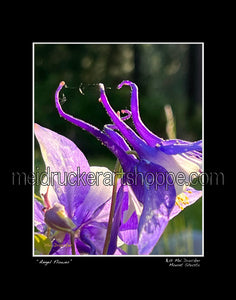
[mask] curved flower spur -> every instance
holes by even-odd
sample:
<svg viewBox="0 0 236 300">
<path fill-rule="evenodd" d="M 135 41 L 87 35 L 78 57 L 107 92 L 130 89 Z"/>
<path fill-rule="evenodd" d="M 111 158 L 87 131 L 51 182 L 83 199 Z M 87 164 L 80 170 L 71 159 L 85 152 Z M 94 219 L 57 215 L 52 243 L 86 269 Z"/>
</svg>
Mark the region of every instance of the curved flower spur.
<svg viewBox="0 0 236 300">
<path fill-rule="evenodd" d="M 185 183 L 188 184 L 190 180 L 190 175 L 193 171 L 197 175 L 201 170 L 201 165 L 202 157 L 201 153 L 202 145 L 201 140 L 193 143 L 175 139 L 166 141 L 158 137 L 148 130 L 142 122 L 138 110 L 138 87 L 133 83 L 126 80 L 117 87 L 120 88 L 124 85 L 128 85 L 132 87 L 131 106 L 132 118 L 137 131 L 140 135 L 139 137 L 111 107 L 108 101 L 103 84 L 99 84 L 100 90 L 100 96 L 99 101 L 103 104 L 114 125 L 106 125 L 102 131 L 90 124 L 65 113 L 62 109 L 59 100 L 59 93 L 65 84 L 65 82 L 60 83 L 55 95 L 56 108 L 61 116 L 70 122 L 86 130 L 92 134 L 106 146 L 119 160 L 124 172 L 123 182 L 132 187 L 134 193 L 137 198 L 143 205 L 143 210 L 138 225 L 138 246 L 139 254 L 149 254 L 161 236 L 171 217 L 171 213 L 176 204 L 179 208 L 178 212 L 187 205 L 190 205 L 192 201 L 185 194 L 185 198 L 179 196 L 186 192 L 186 185 L 179 185 L 173 180 L 175 175 L 181 172 L 185 175 Z M 195 190 L 191 189 L 192 199 L 196 200 Z"/>
</svg>

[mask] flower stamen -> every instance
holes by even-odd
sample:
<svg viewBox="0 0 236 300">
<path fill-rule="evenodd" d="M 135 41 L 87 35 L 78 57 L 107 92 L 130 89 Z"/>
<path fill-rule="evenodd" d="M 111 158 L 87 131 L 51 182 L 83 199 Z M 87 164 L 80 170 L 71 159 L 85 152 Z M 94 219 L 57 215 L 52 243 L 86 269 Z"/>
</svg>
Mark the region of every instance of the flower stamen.
<svg viewBox="0 0 236 300">
<path fill-rule="evenodd" d="M 182 193 L 180 194 L 176 197 L 176 201 L 175 204 L 182 210 L 185 208 L 182 206 L 189 205 L 189 198 L 183 193 Z"/>
</svg>

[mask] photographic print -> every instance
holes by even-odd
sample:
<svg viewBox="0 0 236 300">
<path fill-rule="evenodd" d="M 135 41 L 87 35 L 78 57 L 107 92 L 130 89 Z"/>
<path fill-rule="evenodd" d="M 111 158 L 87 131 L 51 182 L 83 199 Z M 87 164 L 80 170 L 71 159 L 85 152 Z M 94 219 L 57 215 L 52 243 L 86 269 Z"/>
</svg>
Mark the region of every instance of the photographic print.
<svg viewBox="0 0 236 300">
<path fill-rule="evenodd" d="M 179 263 L 194 263 L 190 256 L 204 256 L 204 184 L 216 178 L 204 173 L 204 126 L 203 122 L 204 100 L 204 43 L 50 43 L 36 42 L 32 44 L 33 62 L 33 189 L 33 218 L 32 222 L 33 244 L 33 256 L 43 257 L 78 256 L 106 256 L 189 257 L 186 261 L 180 260 Z M 168 263 L 176 263 L 170 257 Z"/>
</svg>

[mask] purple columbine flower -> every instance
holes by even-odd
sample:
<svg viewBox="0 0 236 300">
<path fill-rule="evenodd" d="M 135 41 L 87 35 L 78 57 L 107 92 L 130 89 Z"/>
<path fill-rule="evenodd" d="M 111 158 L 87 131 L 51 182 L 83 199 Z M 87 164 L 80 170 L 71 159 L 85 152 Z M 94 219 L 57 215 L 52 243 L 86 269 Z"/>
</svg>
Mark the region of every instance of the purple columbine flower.
<svg viewBox="0 0 236 300">
<path fill-rule="evenodd" d="M 202 159 L 202 141 L 191 142 L 183 141 L 178 139 L 166 141 L 158 137 L 145 127 L 139 115 L 138 100 L 138 87 L 133 83 L 126 80 L 117 87 L 120 88 L 124 85 L 128 85 L 132 87 L 131 104 L 131 111 L 134 124 L 139 135 L 132 130 L 117 113 L 113 110 L 108 101 L 103 84 L 99 84 L 100 90 L 100 96 L 99 100 L 105 108 L 113 123 L 112 125 L 106 125 L 102 131 L 86 122 L 65 113 L 62 109 L 59 100 L 59 93 L 65 84 L 65 82 L 60 83 L 55 95 L 56 108 L 61 116 L 70 122 L 86 130 L 92 134 L 106 146 L 119 160 L 124 172 L 123 182 L 130 186 L 135 196 L 141 203 L 143 208 L 137 224 L 137 218 L 131 222 L 132 217 L 128 220 L 128 225 L 122 221 L 123 216 L 121 212 L 121 223 L 120 230 L 126 228 L 129 232 L 128 228 L 131 225 L 133 234 L 137 229 L 137 242 L 139 254 L 149 254 L 159 239 L 171 218 L 178 213 L 185 207 L 200 197 L 200 193 L 190 188 L 186 188 L 189 184 L 192 178 L 192 173 L 196 176 L 201 173 Z M 181 174 L 185 184 L 180 184 L 176 180 L 177 174 Z M 126 229 L 123 233 L 120 231 L 120 236 L 123 234 L 124 241 L 128 235 Z M 123 190 L 123 193 L 128 192 Z"/>
<path fill-rule="evenodd" d="M 35 124 L 35 134 L 40 146 L 41 152 L 50 177 L 43 179 L 40 192 L 44 199 L 44 206 L 35 198 L 34 205 L 34 224 L 41 233 L 46 233 L 48 226 L 54 235 L 53 246 L 49 254 L 58 255 L 68 255 L 72 254 L 72 241 L 75 246 L 75 254 L 90 254 L 97 255 L 102 254 L 106 234 L 112 191 L 112 181 L 104 183 L 104 177 L 112 179 L 112 172 L 104 167 L 90 167 L 86 158 L 76 145 L 67 138 L 37 124 Z M 117 249 L 116 244 L 112 243 L 112 252 L 107 253 L 120 255 L 125 253 L 121 249 Z M 72 233 L 74 240 L 69 239 Z"/>
</svg>

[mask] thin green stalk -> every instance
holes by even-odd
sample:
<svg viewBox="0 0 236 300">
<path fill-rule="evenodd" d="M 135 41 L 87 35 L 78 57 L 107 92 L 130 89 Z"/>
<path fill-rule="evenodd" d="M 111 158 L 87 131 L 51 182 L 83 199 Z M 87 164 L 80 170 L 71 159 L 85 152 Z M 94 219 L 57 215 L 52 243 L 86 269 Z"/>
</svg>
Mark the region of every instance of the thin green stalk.
<svg viewBox="0 0 236 300">
<path fill-rule="evenodd" d="M 166 127 L 166 131 L 169 139 L 176 139 L 176 129 L 175 120 L 171 106 L 172 105 L 165 105 L 164 108 L 167 121 Z"/>
<path fill-rule="evenodd" d="M 111 236 L 112 224 L 114 215 L 116 199 L 117 185 L 118 179 L 120 174 L 119 169 L 120 171 L 120 164 L 118 159 L 115 166 L 114 174 L 115 173 L 114 183 L 113 187 L 111 203 L 111 207 L 110 211 L 108 224 L 105 241 L 103 251 L 103 255 L 106 255 L 108 250 L 109 245 Z"/>
<path fill-rule="evenodd" d="M 70 233 L 71 243 L 72 255 L 76 255 L 75 251 L 74 236 L 74 232 L 72 232 Z"/>
</svg>

